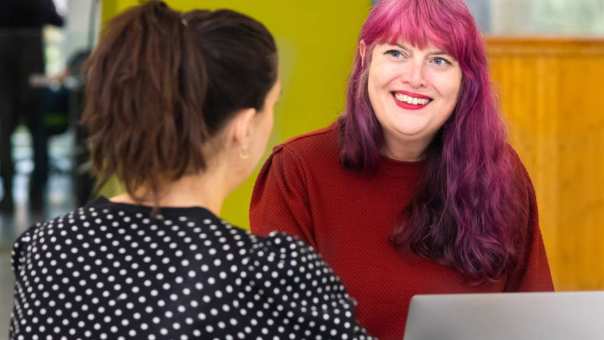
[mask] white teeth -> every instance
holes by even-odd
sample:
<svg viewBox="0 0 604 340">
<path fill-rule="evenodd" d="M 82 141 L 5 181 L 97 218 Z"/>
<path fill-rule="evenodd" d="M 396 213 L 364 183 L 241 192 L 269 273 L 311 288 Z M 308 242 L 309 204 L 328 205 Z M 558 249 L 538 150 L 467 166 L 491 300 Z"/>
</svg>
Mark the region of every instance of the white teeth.
<svg viewBox="0 0 604 340">
<path fill-rule="evenodd" d="M 424 105 L 428 104 L 430 100 L 429 99 L 412 97 L 399 93 L 395 93 L 395 98 L 399 101 L 414 105 Z"/>
</svg>

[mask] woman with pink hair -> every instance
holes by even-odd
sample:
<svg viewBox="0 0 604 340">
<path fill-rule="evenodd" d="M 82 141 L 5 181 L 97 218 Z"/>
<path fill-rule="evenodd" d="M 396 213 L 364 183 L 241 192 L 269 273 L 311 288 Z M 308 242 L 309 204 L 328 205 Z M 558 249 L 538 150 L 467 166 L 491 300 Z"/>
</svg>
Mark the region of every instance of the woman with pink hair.
<svg viewBox="0 0 604 340">
<path fill-rule="evenodd" d="M 342 278 L 349 291 L 359 302 L 359 319 L 371 333 L 382 339 L 402 339 L 409 300 L 414 294 L 476 292 L 543 291 L 554 290 L 539 226 L 535 193 L 527 173 L 516 153 L 506 141 L 505 127 L 497 107 L 490 83 L 484 45 L 473 18 L 462 0 L 382 0 L 372 10 L 361 31 L 355 63 L 349 83 L 346 108 L 341 118 L 331 126 L 296 138 L 276 147 L 257 180 L 251 204 L 252 231 L 264 234 L 277 229 L 297 235 L 314 246 Z"/>
</svg>

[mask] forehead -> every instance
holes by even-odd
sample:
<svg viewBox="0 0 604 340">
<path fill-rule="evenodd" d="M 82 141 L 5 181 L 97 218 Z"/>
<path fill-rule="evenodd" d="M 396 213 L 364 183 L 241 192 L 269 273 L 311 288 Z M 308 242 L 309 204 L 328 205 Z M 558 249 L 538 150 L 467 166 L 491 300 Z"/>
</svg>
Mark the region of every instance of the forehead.
<svg viewBox="0 0 604 340">
<path fill-rule="evenodd" d="M 367 22 L 362 32 L 362 36 L 368 46 L 373 47 L 377 44 L 405 42 L 410 46 L 423 49 L 430 45 L 444 51 L 449 55 L 457 59 L 466 53 L 468 41 L 472 45 L 473 34 L 471 26 L 466 22 L 465 9 L 462 0 L 391 0 L 380 1 L 381 6 L 377 6 L 371 17 Z"/>
<path fill-rule="evenodd" d="M 432 42 L 427 42 L 422 45 L 415 44 L 412 42 L 402 39 L 394 41 L 385 41 L 379 42 L 375 44 L 375 48 L 382 48 L 399 47 L 411 50 L 431 51 L 436 51 L 444 53 L 449 53 L 445 49 L 439 46 Z"/>
</svg>

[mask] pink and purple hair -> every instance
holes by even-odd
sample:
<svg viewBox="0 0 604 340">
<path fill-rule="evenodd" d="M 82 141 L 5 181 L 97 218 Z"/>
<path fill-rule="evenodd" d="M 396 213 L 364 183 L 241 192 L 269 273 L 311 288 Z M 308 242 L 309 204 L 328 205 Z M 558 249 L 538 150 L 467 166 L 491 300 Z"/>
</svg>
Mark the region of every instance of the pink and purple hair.
<svg viewBox="0 0 604 340">
<path fill-rule="evenodd" d="M 372 48 L 377 44 L 404 41 L 420 48 L 430 43 L 443 49 L 457 60 L 462 70 L 463 78 L 459 98 L 453 113 L 425 151 L 426 170 L 414 196 L 406 207 L 400 206 L 405 217 L 394 229 L 391 242 L 401 251 L 409 250 L 454 268 L 475 282 L 497 281 L 512 271 L 518 262 L 528 228 L 518 227 L 518 221 L 526 220 L 527 206 L 514 184 L 516 170 L 513 152 L 506 142 L 505 126 L 498 111 L 490 83 L 484 45 L 473 18 L 462 0 L 382 0 L 372 10 L 361 31 L 360 40 L 366 44 L 368 58 L 362 59 L 358 53 L 348 87 L 346 110 L 340 121 L 341 135 L 341 161 L 347 168 L 359 170 L 373 170 L 379 161 L 383 138 L 381 127 L 375 116 L 367 93 L 367 76 Z"/>
</svg>

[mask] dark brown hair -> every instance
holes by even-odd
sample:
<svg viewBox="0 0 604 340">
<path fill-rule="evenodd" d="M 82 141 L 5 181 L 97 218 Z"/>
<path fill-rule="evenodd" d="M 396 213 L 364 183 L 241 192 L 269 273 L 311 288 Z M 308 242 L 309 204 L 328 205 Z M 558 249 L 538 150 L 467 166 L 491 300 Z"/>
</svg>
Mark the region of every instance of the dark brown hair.
<svg viewBox="0 0 604 340">
<path fill-rule="evenodd" d="M 105 29 L 100 42 L 85 66 L 86 84 L 86 103 L 83 122 L 90 135 L 89 142 L 93 167 L 101 185 L 114 175 L 122 182 L 130 196 L 137 200 L 152 199 L 157 202 L 162 185 L 180 178 L 186 174 L 203 170 L 207 164 L 201 148 L 232 116 L 237 110 L 248 108 L 262 109 L 265 97 L 277 80 L 277 50 L 273 37 L 261 23 L 245 15 L 229 10 L 199 10 L 183 13 L 171 9 L 162 1 L 152 1 L 132 8 L 112 20 Z M 148 188 L 147 192 L 137 196 L 136 189 Z"/>
</svg>

